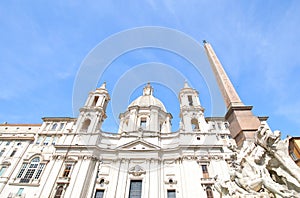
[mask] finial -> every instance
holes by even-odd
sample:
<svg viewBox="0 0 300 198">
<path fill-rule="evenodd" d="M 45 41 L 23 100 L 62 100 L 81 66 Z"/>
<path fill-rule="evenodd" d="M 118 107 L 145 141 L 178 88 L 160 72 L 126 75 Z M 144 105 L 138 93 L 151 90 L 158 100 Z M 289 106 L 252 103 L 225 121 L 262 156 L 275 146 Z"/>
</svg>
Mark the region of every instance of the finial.
<svg viewBox="0 0 300 198">
<path fill-rule="evenodd" d="M 184 88 L 190 88 L 190 85 L 189 87 L 188 83 L 186 79 L 184 83 Z"/>
<path fill-rule="evenodd" d="M 144 87 L 143 91 L 143 95 L 152 95 L 153 93 L 153 89 L 149 81 L 145 87 Z"/>
<path fill-rule="evenodd" d="M 102 82 L 104 83 L 100 86 L 100 89 L 106 89 L 106 82 Z"/>
<path fill-rule="evenodd" d="M 203 40 L 203 44 L 209 43 L 205 40 Z"/>
</svg>

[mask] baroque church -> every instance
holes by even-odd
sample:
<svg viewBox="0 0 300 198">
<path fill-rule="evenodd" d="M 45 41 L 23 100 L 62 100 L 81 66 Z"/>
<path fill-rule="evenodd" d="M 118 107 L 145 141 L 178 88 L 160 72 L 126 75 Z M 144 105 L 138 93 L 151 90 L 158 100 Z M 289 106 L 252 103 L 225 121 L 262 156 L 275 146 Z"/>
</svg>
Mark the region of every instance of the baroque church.
<svg viewBox="0 0 300 198">
<path fill-rule="evenodd" d="M 197 91 L 185 83 L 178 94 L 180 109 L 180 126 L 177 132 L 171 131 L 172 116 L 161 101 L 155 97 L 154 88 L 148 83 L 139 97 L 134 100 L 120 116 L 119 130 L 113 133 L 103 132 L 101 126 L 106 117 L 106 107 L 110 100 L 109 91 L 104 84 L 95 90 L 90 92 L 77 118 L 63 117 L 45 117 L 42 124 L 0 124 L 0 197 L 57 198 L 65 197 L 112 198 L 191 198 L 248 197 L 252 198 L 261 197 L 300 197 L 300 169 L 289 155 L 288 147 L 289 139 L 282 140 L 280 131 L 271 131 L 267 123 L 267 117 L 259 117 L 252 114 L 252 106 L 244 105 L 225 72 L 210 43 L 204 42 L 204 48 L 224 99 L 228 111 L 224 117 L 205 117 L 204 109 L 201 105 Z"/>
</svg>

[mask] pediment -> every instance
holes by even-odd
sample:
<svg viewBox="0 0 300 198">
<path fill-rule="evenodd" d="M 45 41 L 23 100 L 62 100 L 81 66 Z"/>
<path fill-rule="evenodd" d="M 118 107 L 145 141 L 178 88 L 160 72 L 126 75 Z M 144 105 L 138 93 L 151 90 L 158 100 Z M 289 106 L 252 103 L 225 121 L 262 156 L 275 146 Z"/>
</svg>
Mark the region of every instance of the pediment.
<svg viewBox="0 0 300 198">
<path fill-rule="evenodd" d="M 121 145 L 118 147 L 116 148 L 119 150 L 130 150 L 134 151 L 137 150 L 141 151 L 143 150 L 147 151 L 152 150 L 158 150 L 161 148 L 158 146 L 153 144 L 142 139 L 138 139 L 133 141 L 132 141 L 128 143 Z"/>
</svg>

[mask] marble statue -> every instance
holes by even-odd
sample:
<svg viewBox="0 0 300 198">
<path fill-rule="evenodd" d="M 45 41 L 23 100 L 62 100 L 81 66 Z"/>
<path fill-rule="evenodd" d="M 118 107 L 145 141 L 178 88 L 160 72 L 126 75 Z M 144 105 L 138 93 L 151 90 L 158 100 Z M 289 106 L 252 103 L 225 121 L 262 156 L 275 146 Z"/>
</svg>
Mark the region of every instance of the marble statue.
<svg viewBox="0 0 300 198">
<path fill-rule="evenodd" d="M 216 188 L 224 197 L 272 197 L 300 197 L 300 169 L 292 160 L 288 154 L 288 140 L 281 140 L 281 135 L 280 131 L 276 131 L 272 132 L 268 127 L 262 125 L 256 133 L 256 137 L 255 142 L 246 141 L 241 149 L 229 147 L 230 149 L 235 150 L 237 154 L 232 161 L 230 169 L 230 179 L 223 181 L 217 179 Z"/>
</svg>

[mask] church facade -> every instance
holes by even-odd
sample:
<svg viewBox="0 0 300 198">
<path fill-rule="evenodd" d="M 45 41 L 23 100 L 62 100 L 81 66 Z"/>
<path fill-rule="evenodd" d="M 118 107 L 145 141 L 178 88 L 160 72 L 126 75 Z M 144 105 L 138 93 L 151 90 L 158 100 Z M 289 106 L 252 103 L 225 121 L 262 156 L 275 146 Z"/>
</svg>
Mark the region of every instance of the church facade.
<svg viewBox="0 0 300 198">
<path fill-rule="evenodd" d="M 220 70 L 221 66 L 210 45 L 205 42 L 204 47 L 216 76 L 228 110 L 227 114 L 223 117 L 204 117 L 204 109 L 201 105 L 197 91 L 185 83 L 178 95 L 180 110 L 180 126 L 178 131 L 172 133 L 171 128 L 172 116 L 166 109 L 163 103 L 154 96 L 154 88 L 149 84 L 145 85 L 140 97 L 136 98 L 120 116 L 119 130 L 114 133 L 102 132 L 101 126 L 106 117 L 106 108 L 110 99 L 109 92 L 104 84 L 90 93 L 77 118 L 61 117 L 45 117 L 41 125 L 19 124 L 0 124 L 0 197 L 52 197 L 56 198 L 65 197 L 82 197 L 109 198 L 113 197 L 144 198 L 151 197 L 168 198 L 205 197 L 209 198 L 218 197 L 300 197 L 300 170 L 288 154 L 288 140 L 281 140 L 279 131 L 272 132 L 268 126 L 266 117 L 257 117 L 252 114 L 250 106 L 245 106 L 240 100 L 229 80 L 224 70 Z"/>
</svg>

